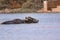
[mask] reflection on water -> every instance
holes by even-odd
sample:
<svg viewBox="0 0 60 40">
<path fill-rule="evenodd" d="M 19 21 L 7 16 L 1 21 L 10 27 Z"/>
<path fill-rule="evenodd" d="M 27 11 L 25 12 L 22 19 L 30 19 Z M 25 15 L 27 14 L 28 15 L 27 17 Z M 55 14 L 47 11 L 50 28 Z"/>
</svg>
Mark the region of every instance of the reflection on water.
<svg viewBox="0 0 60 40">
<path fill-rule="evenodd" d="M 30 16 L 39 20 L 39 23 L 33 24 L 16 24 L 12 25 L 14 24 L 8 25 L 0 25 L 0 40 L 60 40 L 60 14 L 35 14 L 37 13 L 33 14 L 34 13 L 30 14 L 0 14 L 0 23 L 7 20 L 11 20 L 17 18 L 23 19 L 27 16 Z"/>
</svg>

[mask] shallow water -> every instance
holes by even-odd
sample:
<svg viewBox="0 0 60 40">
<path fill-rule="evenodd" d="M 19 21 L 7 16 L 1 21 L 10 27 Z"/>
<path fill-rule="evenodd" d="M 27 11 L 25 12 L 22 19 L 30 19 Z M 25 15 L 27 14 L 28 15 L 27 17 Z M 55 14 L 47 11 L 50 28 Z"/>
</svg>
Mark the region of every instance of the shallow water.
<svg viewBox="0 0 60 40">
<path fill-rule="evenodd" d="M 26 13 L 24 14 L 0 14 L 0 23 L 5 21 L 10 20 L 17 18 L 24 19 L 26 16 L 30 16 L 39 20 L 39 23 L 33 24 L 15 24 L 13 25 L 14 24 L 8 25 L 4 25 L 0 24 L 0 40 L 60 40 L 60 14 L 38 14 L 40 13 L 36 14 L 38 13 L 32 14 L 34 13 L 30 14 L 31 13 L 27 14 Z"/>
</svg>

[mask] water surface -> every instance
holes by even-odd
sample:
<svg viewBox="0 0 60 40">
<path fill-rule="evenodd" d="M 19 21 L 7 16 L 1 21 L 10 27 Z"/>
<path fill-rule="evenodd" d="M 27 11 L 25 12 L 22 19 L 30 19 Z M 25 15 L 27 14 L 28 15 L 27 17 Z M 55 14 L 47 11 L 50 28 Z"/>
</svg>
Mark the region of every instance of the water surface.
<svg viewBox="0 0 60 40">
<path fill-rule="evenodd" d="M 13 25 L 14 24 L 8 25 L 2 25 L 0 24 L 0 40 L 60 40 L 60 14 L 38 14 L 40 13 L 36 14 L 38 13 L 33 14 L 35 13 L 29 14 L 31 13 L 27 14 L 26 13 L 24 14 L 0 14 L 0 23 L 8 20 L 11 20 L 17 18 L 24 19 L 26 16 L 30 16 L 39 20 L 39 23 L 33 24 L 15 24 Z"/>
</svg>

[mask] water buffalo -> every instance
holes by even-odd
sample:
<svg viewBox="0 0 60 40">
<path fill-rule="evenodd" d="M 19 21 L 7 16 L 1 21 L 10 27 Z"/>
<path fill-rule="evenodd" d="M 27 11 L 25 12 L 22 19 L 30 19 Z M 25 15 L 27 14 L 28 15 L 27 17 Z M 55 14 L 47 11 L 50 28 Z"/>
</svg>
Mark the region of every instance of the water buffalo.
<svg viewBox="0 0 60 40">
<path fill-rule="evenodd" d="M 35 19 L 31 17 L 25 17 L 26 20 L 25 23 L 38 23 L 39 20 Z"/>
<path fill-rule="evenodd" d="M 26 17 L 25 20 L 17 19 L 12 20 L 8 21 L 6 21 L 0 24 L 17 24 L 28 23 L 38 23 L 39 20 L 35 19 L 31 17 Z"/>
<path fill-rule="evenodd" d="M 23 20 L 19 19 L 13 19 L 15 20 L 6 21 L 1 24 L 18 24 L 23 23 Z"/>
</svg>

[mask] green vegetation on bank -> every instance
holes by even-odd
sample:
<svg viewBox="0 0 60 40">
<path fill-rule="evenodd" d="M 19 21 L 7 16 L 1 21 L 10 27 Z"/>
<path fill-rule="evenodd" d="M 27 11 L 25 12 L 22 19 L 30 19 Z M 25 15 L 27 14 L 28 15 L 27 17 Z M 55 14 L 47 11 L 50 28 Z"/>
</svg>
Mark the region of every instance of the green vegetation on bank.
<svg viewBox="0 0 60 40">
<path fill-rule="evenodd" d="M 45 0 L 14 0 L 18 3 L 23 4 L 20 11 L 25 11 L 23 12 L 28 11 L 35 11 L 39 9 L 43 8 L 43 1 Z M 7 8 L 11 9 L 10 8 L 11 4 L 12 5 L 10 1 L 12 0 L 2 0 L 0 3 L 0 10 Z"/>
</svg>

